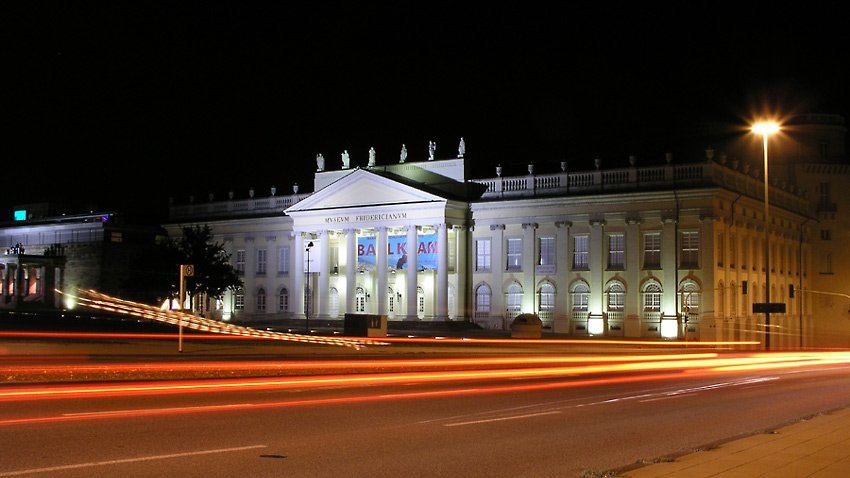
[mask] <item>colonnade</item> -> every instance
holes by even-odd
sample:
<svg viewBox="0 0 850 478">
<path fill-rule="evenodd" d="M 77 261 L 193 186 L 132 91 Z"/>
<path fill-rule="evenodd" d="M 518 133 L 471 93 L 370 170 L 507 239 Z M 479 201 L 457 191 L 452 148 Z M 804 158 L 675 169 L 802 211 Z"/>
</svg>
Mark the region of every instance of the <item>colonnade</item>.
<svg viewBox="0 0 850 478">
<path fill-rule="evenodd" d="M 13 309 L 31 301 L 49 308 L 54 308 L 58 306 L 54 289 L 61 289 L 64 281 L 64 275 L 65 257 L 18 254 L 8 254 L 0 257 L 0 266 L 2 266 L 2 300 L 0 300 L 0 308 Z"/>
<path fill-rule="evenodd" d="M 450 269 L 455 273 L 464 269 L 456 264 L 450 268 L 449 257 L 449 231 L 453 226 L 445 222 L 431 225 L 407 225 L 395 227 L 382 225 L 358 228 L 352 227 L 340 229 L 294 229 L 293 255 L 294 273 L 291 280 L 293 288 L 292 313 L 297 317 L 303 317 L 307 312 L 312 317 L 326 318 L 330 316 L 330 293 L 334 286 L 340 293 L 340 315 L 357 311 L 356 290 L 360 287 L 365 287 L 369 295 L 377 298 L 377 306 L 370 308 L 369 312 L 381 315 L 390 315 L 390 276 L 402 272 L 405 278 L 404 289 L 407 298 L 403 312 L 404 320 L 415 320 L 421 316 L 419 300 L 421 288 L 431 292 L 423 300 L 431 300 L 429 318 L 438 321 L 449 320 L 449 293 Z M 420 263 L 419 254 L 408 252 L 420 250 L 420 233 L 426 229 L 433 229 L 436 233 L 436 267 L 428 265 L 429 280 L 424 279 L 425 265 Z M 404 267 L 396 268 L 389 263 L 389 236 L 396 231 L 406 236 L 402 247 L 406 254 Z M 358 240 L 362 237 L 375 237 L 375 261 L 373 270 L 368 270 L 359 263 Z M 315 290 L 316 311 L 311 310 L 305 303 L 305 286 Z M 460 246 L 465 238 L 462 228 L 456 228 L 454 237 L 458 242 L 457 252 L 465 248 Z M 310 253 L 318 257 L 318 263 L 313 259 L 307 260 Z M 336 254 L 330 254 L 331 247 L 339 248 Z M 456 258 L 461 257 L 465 258 L 465 254 L 456 254 Z M 398 280 L 391 286 L 398 287 Z M 336 273 L 345 277 L 334 277 Z"/>
</svg>

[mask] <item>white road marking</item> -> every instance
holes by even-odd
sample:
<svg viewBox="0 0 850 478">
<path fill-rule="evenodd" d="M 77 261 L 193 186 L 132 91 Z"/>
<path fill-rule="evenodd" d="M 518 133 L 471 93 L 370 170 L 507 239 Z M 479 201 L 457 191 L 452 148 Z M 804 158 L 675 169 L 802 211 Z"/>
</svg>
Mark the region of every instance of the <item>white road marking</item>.
<svg viewBox="0 0 850 478">
<path fill-rule="evenodd" d="M 650 402 L 655 401 L 666 400 L 676 398 L 687 397 L 697 395 L 694 393 L 691 393 L 687 394 L 678 394 L 666 396 L 655 398 L 651 398 L 640 400 L 640 402 Z"/>
<path fill-rule="evenodd" d="M 724 382 L 669 391 L 649 392 L 632 395 L 617 397 L 585 403 L 558 406 L 551 410 L 537 413 L 487 419 L 474 420 L 444 424 L 443 426 L 448 427 L 502 421 L 544 415 L 561 414 L 562 410 L 614 403 L 622 401 L 635 400 L 642 402 L 647 402 L 685 397 L 695 395 L 699 392 L 734 386 L 743 387 L 752 384 L 756 384 L 777 379 L 775 377 L 763 377 Z M 532 404 L 514 408 L 475 413 L 467 416 L 502 413 L 525 408 L 552 406 L 555 402 Z M 462 416 L 455 416 L 418 422 L 418 424 L 425 424 L 462 418 Z M 576 401 L 573 399 L 562 402 Z"/>
<path fill-rule="evenodd" d="M 548 415 L 559 414 L 563 412 L 556 410 L 554 411 L 542 412 L 538 413 L 522 415 L 516 415 L 507 417 L 503 417 L 488 419 L 477 420 L 473 421 L 445 424 L 444 427 L 451 427 L 485 423 L 503 421 L 527 418 Z"/>
<path fill-rule="evenodd" d="M 249 446 L 197 451 L 180 453 L 114 460 L 67 465 L 6 472 L 0 472 L 0 477 L 16 476 L 37 473 L 46 473 L 58 471 L 100 466 L 168 459 L 211 454 L 233 452 L 267 447 L 267 445 L 255 445 Z"/>
</svg>

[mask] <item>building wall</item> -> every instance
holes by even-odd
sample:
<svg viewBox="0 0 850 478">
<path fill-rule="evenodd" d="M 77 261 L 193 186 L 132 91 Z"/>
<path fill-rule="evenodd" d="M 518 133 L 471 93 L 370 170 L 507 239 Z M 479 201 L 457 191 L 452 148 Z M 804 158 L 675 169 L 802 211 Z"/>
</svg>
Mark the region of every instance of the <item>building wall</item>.
<svg viewBox="0 0 850 478">
<path fill-rule="evenodd" d="M 763 314 L 753 314 L 752 303 L 765 301 L 763 252 L 764 230 L 763 200 L 722 187 L 667 188 L 578 195 L 524 196 L 470 202 L 469 221 L 457 220 L 446 237 L 450 243 L 449 270 L 450 320 L 470 320 L 485 328 L 506 329 L 518 313 L 538 313 L 551 332 L 626 337 L 659 337 L 692 340 L 759 340 L 765 330 Z M 211 225 L 217 241 L 224 242 L 245 282 L 243 304 L 239 309 L 233 296 L 226 297 L 223 309 L 225 318 L 236 316 L 248 321 L 304 317 L 305 307 L 299 287 L 309 284 L 313 300 L 306 305 L 312 319 L 339 318 L 347 311 L 379 313 L 377 275 L 357 272 L 354 288 L 364 292 L 366 302 L 348 302 L 347 270 L 352 256 L 347 253 L 347 230 L 325 229 L 295 232 L 291 216 L 276 216 L 198 222 Z M 784 207 L 772 206 L 772 302 L 788 302 L 786 314 L 772 314 L 771 339 L 782 347 L 799 346 L 800 328 L 809 328 L 811 312 L 798 296 L 790 300 L 788 286 L 808 287 L 809 217 Z M 409 320 L 407 305 L 411 299 L 406 274 L 388 274 L 387 312 L 392 320 Z M 424 293 L 424 309 L 416 319 L 436 320 L 436 272 L 426 271 L 417 274 L 417 285 Z M 306 254 L 296 244 L 315 243 L 313 253 L 328 263 L 329 276 L 324 283 L 315 263 L 308 280 L 302 266 Z M 288 251 L 285 272 L 278 266 L 282 249 Z M 401 224 L 386 234 L 404 234 Z M 289 300 L 280 301 L 279 292 L 285 288 Z M 478 251 L 486 241 L 488 254 Z M 265 259 L 265 268 L 259 267 L 261 254 Z M 743 293 L 743 282 L 748 283 L 748 294 Z M 368 228 L 359 233 L 373 234 Z"/>
</svg>

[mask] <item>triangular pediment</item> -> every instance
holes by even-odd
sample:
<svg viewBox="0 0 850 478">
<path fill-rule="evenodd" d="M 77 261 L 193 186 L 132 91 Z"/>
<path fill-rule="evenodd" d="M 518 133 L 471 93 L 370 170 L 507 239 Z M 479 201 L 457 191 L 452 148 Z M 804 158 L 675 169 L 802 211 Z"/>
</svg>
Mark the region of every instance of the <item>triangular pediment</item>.
<svg viewBox="0 0 850 478">
<path fill-rule="evenodd" d="M 312 211 L 395 205 L 400 206 L 411 206 L 440 203 L 444 203 L 448 200 L 441 196 L 363 169 L 355 169 L 350 173 L 295 204 L 286 210 L 287 214 Z"/>
</svg>

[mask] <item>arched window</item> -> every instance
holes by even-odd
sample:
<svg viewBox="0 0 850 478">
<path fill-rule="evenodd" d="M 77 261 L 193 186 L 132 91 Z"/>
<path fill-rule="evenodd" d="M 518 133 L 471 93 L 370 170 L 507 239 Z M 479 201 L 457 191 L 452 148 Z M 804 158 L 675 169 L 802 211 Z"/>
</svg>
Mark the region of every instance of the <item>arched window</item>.
<svg viewBox="0 0 850 478">
<path fill-rule="evenodd" d="M 542 283 L 538 291 L 538 309 L 540 320 L 550 320 L 554 317 L 555 299 L 555 288 L 549 281 Z"/>
<path fill-rule="evenodd" d="M 614 311 L 622 311 L 624 306 L 625 293 L 625 289 L 622 283 L 614 281 L 608 286 L 608 302 L 607 304 L 609 312 Z"/>
<path fill-rule="evenodd" d="M 643 306 L 644 312 L 660 312 L 662 296 L 662 290 L 660 285 L 657 281 L 651 280 L 646 282 L 643 288 Z"/>
<path fill-rule="evenodd" d="M 331 318 L 337 318 L 339 315 L 339 291 L 334 287 L 329 288 L 329 314 Z"/>
<path fill-rule="evenodd" d="M 278 312 L 289 312 L 289 296 L 287 288 L 280 288 L 278 292 Z"/>
<path fill-rule="evenodd" d="M 689 319 L 695 319 L 699 317 L 700 290 L 698 284 L 692 280 L 687 280 L 683 282 L 681 289 L 681 302 L 684 312 Z"/>
<path fill-rule="evenodd" d="M 476 319 L 486 319 L 490 317 L 491 294 L 491 288 L 486 284 L 480 284 L 475 291 L 475 306 L 474 313 Z"/>
<path fill-rule="evenodd" d="M 573 288 L 572 297 L 572 308 L 573 312 L 587 312 L 588 310 L 589 289 L 587 285 L 583 283 L 579 283 Z"/>
<path fill-rule="evenodd" d="M 264 313 L 266 309 L 266 294 L 264 288 L 260 288 L 257 292 L 255 300 L 256 305 L 255 309 L 257 313 Z"/>
<path fill-rule="evenodd" d="M 738 294 L 738 289 L 735 282 L 730 282 L 730 294 L 729 309 L 730 307 L 729 316 L 732 320 L 737 318 Z"/>
<path fill-rule="evenodd" d="M 507 288 L 506 295 L 506 317 L 508 320 L 512 320 L 521 313 L 521 305 L 523 292 L 519 284 L 513 283 Z"/>
<path fill-rule="evenodd" d="M 725 309 L 725 290 L 724 285 L 722 280 L 718 284 L 717 292 L 718 290 L 717 298 L 718 302 L 716 306 L 717 313 L 718 319 L 725 319 L 724 315 Z"/>
</svg>

